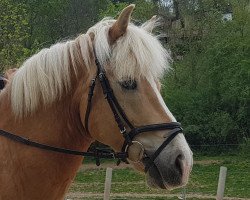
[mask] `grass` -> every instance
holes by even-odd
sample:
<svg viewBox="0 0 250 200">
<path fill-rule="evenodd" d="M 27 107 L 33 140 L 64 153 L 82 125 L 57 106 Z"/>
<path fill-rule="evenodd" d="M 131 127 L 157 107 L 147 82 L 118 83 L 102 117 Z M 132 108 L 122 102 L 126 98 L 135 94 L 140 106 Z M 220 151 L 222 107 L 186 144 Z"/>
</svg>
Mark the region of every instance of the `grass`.
<svg viewBox="0 0 250 200">
<path fill-rule="evenodd" d="M 220 166 L 224 166 L 228 168 L 227 176 L 225 194 L 226 197 L 250 198 L 250 159 L 239 156 L 232 155 L 228 156 L 225 155 L 218 157 L 199 156 L 194 160 L 198 161 L 194 164 L 189 183 L 186 187 L 187 199 L 199 199 L 197 198 L 189 198 L 189 196 L 196 197 L 193 195 L 208 196 L 214 196 L 216 195 Z M 111 194 L 119 194 L 121 195 L 112 197 L 112 199 L 145 199 L 162 200 L 167 198 L 163 195 L 167 196 L 175 194 L 180 196 L 183 189 L 178 189 L 170 191 L 151 189 L 146 186 L 144 175 L 137 172 L 132 169 L 126 168 L 128 169 L 114 169 L 113 173 L 111 190 Z M 105 169 L 89 169 L 78 173 L 74 182 L 69 192 L 94 193 L 102 194 L 104 190 L 105 174 Z M 102 199 L 102 197 L 92 197 L 88 199 Z M 155 195 L 155 196 L 146 197 L 145 195 Z M 176 199 L 176 197 L 171 197 L 167 199 Z M 133 198 L 133 193 L 137 197 Z M 126 197 L 127 193 L 131 196 Z M 204 199 L 210 199 L 209 197 Z"/>
</svg>

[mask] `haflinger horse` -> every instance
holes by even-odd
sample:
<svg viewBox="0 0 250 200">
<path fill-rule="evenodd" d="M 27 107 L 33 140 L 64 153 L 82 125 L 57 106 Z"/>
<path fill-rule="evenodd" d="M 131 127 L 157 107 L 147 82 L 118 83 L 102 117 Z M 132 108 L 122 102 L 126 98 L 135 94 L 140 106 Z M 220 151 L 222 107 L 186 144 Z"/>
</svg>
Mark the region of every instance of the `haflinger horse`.
<svg viewBox="0 0 250 200">
<path fill-rule="evenodd" d="M 2 135 L 0 135 L 0 200 L 45 200 L 63 199 L 83 160 L 82 156 L 52 151 L 35 147 L 29 144 L 33 141 L 55 147 L 86 152 L 92 142 L 96 140 L 110 146 L 116 153 L 112 154 L 114 157 L 121 153 L 135 169 L 144 172 L 149 186 L 157 188 L 170 189 L 185 185 L 188 181 L 193 162 L 192 153 L 183 135 L 179 124 L 166 106 L 160 93 L 160 79 L 165 71 L 169 68 L 169 54 L 151 32 L 157 23 L 156 16 L 139 27 L 130 23 L 130 17 L 135 5 L 130 5 L 123 10 L 117 20 L 109 19 L 104 19 L 88 30 L 86 34 L 79 35 L 76 39 L 55 44 L 49 48 L 43 50 L 26 60 L 23 64 L 14 74 L 0 94 L 0 127 Z M 13 135 L 7 137 L 8 133 Z"/>
</svg>

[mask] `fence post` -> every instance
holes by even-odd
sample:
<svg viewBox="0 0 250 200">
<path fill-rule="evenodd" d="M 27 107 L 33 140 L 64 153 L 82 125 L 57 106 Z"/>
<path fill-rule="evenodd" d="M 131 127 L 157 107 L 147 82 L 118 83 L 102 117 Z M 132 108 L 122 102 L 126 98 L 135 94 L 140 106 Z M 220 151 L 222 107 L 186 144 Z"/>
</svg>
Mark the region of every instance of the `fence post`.
<svg viewBox="0 0 250 200">
<path fill-rule="evenodd" d="M 108 167 L 106 170 L 105 186 L 104 195 L 104 200 L 109 200 L 110 198 L 111 181 L 112 179 L 112 168 Z"/>
<path fill-rule="evenodd" d="M 178 199 L 182 200 L 186 200 L 186 187 L 185 185 L 182 189 L 181 194 L 178 198 Z"/>
<path fill-rule="evenodd" d="M 226 176 L 227 172 L 227 168 L 222 166 L 221 165 L 220 170 L 218 185 L 217 192 L 216 200 L 223 200 L 224 192 L 225 188 Z"/>
</svg>

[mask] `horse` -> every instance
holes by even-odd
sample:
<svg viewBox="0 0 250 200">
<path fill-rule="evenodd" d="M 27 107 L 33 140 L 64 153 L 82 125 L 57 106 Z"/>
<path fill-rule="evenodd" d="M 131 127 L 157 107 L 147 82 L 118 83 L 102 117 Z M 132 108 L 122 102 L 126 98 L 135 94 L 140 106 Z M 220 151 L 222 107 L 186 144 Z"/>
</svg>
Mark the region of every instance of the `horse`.
<svg viewBox="0 0 250 200">
<path fill-rule="evenodd" d="M 134 166 L 135 170 L 144 172 L 149 186 L 155 188 L 170 189 L 187 184 L 193 162 L 192 153 L 179 125 L 165 104 L 160 93 L 160 80 L 163 75 L 170 67 L 170 56 L 168 52 L 151 32 L 158 22 L 155 17 L 138 27 L 129 21 L 135 5 L 132 4 L 122 10 L 117 19 L 105 18 L 89 29 L 85 34 L 81 34 L 74 39 L 58 43 L 42 50 L 25 61 L 22 65 L 13 75 L 0 94 L 0 129 L 16 138 L 27 138 L 22 144 L 0 134 L 0 199 L 9 200 L 34 200 L 59 200 L 63 199 L 67 191 L 84 159 L 82 156 L 39 149 L 27 144 L 33 141 L 55 147 L 85 152 L 94 141 L 98 141 L 111 147 L 116 153 L 121 152 L 126 155 L 125 160 Z"/>
</svg>

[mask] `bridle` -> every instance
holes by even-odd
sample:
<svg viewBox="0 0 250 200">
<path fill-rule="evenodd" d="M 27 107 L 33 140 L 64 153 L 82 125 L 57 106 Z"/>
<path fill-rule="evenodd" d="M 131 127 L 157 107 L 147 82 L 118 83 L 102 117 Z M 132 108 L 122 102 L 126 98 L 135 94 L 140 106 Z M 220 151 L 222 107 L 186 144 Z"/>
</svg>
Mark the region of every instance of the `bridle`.
<svg viewBox="0 0 250 200">
<path fill-rule="evenodd" d="M 95 149 L 94 151 L 90 152 L 82 152 L 74 150 L 56 147 L 43 144 L 33 141 L 27 138 L 22 137 L 8 132 L 0 129 L 0 135 L 20 143 L 45 150 L 74 155 L 87 156 L 96 158 L 96 164 L 100 166 L 100 158 L 113 158 L 118 159 L 118 164 L 122 161 L 128 163 L 127 159 L 128 157 L 128 150 L 131 145 L 135 142 L 133 139 L 139 134 L 146 132 L 167 130 L 171 130 L 169 133 L 169 137 L 159 146 L 152 156 L 147 155 L 144 151 L 145 169 L 146 173 L 153 164 L 155 160 L 161 152 L 178 134 L 182 132 L 181 124 L 177 122 L 166 123 L 152 124 L 141 126 L 135 127 L 128 119 L 124 111 L 118 102 L 115 96 L 111 87 L 108 79 L 106 76 L 104 68 L 100 64 L 97 58 L 95 56 L 95 61 L 97 68 L 97 73 L 94 79 L 92 79 L 89 89 L 87 107 L 85 115 L 85 128 L 88 133 L 89 131 L 88 125 L 89 123 L 89 116 L 91 111 L 92 99 L 94 92 L 96 81 L 99 80 L 104 95 L 114 116 L 114 118 L 122 135 L 124 138 L 124 143 L 122 147 L 121 152 L 113 152 L 102 150 Z M 125 128 L 129 128 L 129 131 Z"/>
<path fill-rule="evenodd" d="M 104 68 L 101 65 L 95 54 L 95 63 L 97 67 L 97 73 L 95 78 L 91 82 L 89 89 L 88 98 L 88 102 L 86 111 L 85 116 L 85 127 L 87 132 L 89 132 L 88 124 L 89 120 L 89 117 L 91 109 L 92 98 L 94 94 L 95 85 L 97 80 L 99 80 L 104 96 L 108 103 L 121 134 L 124 138 L 124 142 L 121 151 L 121 156 L 124 152 L 126 156 L 121 158 L 117 161 L 127 162 L 128 154 L 128 149 L 133 143 L 133 139 L 139 134 L 146 132 L 154 131 L 171 130 L 169 133 L 169 137 L 159 146 L 152 156 L 144 155 L 144 159 L 146 160 L 145 172 L 154 164 L 154 161 L 165 147 L 180 133 L 183 131 L 180 123 L 176 122 L 167 123 L 151 124 L 148 125 L 135 127 L 129 120 L 124 111 L 118 102 L 116 97 L 113 92 L 108 79 L 106 76 Z M 129 131 L 125 128 L 128 127 Z"/>
<path fill-rule="evenodd" d="M 1 91 L 4 87 L 5 85 L 4 78 L 0 73 L 0 89 Z"/>
</svg>

